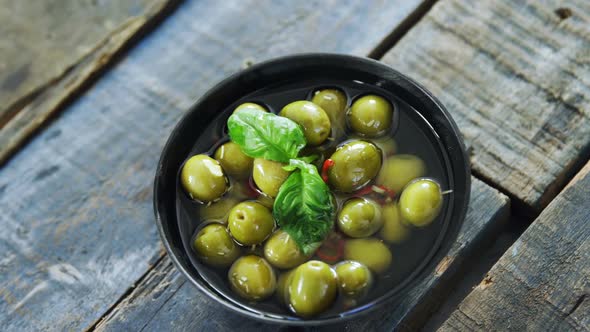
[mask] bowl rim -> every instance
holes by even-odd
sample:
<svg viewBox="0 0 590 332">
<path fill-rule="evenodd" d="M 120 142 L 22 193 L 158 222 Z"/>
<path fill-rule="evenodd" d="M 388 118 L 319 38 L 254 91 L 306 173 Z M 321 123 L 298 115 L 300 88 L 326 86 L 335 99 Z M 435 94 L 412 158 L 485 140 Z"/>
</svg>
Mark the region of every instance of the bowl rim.
<svg viewBox="0 0 590 332">
<path fill-rule="evenodd" d="M 455 241 L 465 218 L 470 198 L 471 184 L 471 175 L 469 161 L 461 133 L 450 114 L 438 99 L 419 83 L 385 64 L 376 60 L 368 58 L 334 53 L 300 53 L 270 59 L 256 64 L 246 69 L 238 71 L 222 80 L 209 89 L 194 103 L 187 109 L 177 122 L 170 134 L 161 152 L 155 175 L 153 191 L 153 207 L 158 231 L 167 253 L 175 266 L 197 288 L 215 301 L 231 311 L 236 312 L 246 317 L 269 323 L 299 326 L 313 326 L 331 324 L 363 316 L 389 303 L 394 303 L 422 282 L 434 269 L 448 252 Z M 458 173 L 463 175 L 464 192 L 459 193 L 461 202 L 454 202 L 452 214 L 458 213 L 453 221 L 449 222 L 438 248 L 434 250 L 428 261 L 420 267 L 415 279 L 409 281 L 405 289 L 387 298 L 380 297 L 370 302 L 370 306 L 363 306 L 362 310 L 333 317 L 318 319 L 303 319 L 295 320 L 288 318 L 278 318 L 279 314 L 266 314 L 249 310 L 236 304 L 218 293 L 207 285 L 205 281 L 194 278 L 190 270 L 191 266 L 187 266 L 181 260 L 171 243 L 170 232 L 166 227 L 168 215 L 165 210 L 162 190 L 168 154 L 177 138 L 182 127 L 198 108 L 214 94 L 221 90 L 232 82 L 238 81 L 265 68 L 286 65 L 293 62 L 315 61 L 322 63 L 340 62 L 356 63 L 360 66 L 371 67 L 383 71 L 384 79 L 393 81 L 407 92 L 419 102 L 426 102 L 439 112 L 449 132 L 445 133 L 446 139 L 455 139 L 460 151 L 454 150 L 455 163 L 449 162 L 454 169 L 450 173 L 454 174 Z M 176 211 L 174 211 L 174 217 L 176 223 Z"/>
</svg>

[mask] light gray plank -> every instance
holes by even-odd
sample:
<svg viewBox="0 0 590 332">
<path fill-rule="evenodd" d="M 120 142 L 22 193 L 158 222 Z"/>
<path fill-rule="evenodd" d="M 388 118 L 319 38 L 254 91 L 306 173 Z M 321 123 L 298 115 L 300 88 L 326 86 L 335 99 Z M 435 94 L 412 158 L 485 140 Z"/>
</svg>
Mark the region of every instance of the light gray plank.
<svg viewBox="0 0 590 332">
<path fill-rule="evenodd" d="M 557 196 L 518 240 L 512 246 L 489 272 L 485 278 L 461 304 L 445 323 L 440 330 L 445 331 L 457 330 L 482 331 L 590 331 L 590 161 L 577 176 L 569 183 L 567 188 Z"/>
<path fill-rule="evenodd" d="M 101 331 L 138 330 L 144 328 L 149 331 L 181 331 L 196 330 L 233 331 L 238 328 L 243 331 L 274 331 L 277 326 L 244 319 L 240 316 L 229 311 L 200 292 L 173 267 L 171 262 L 168 257 L 159 263 L 128 297 L 123 300 L 96 328 Z M 426 315 L 438 306 L 440 301 L 449 290 L 449 282 L 464 265 L 467 260 L 474 258 L 482 244 L 492 239 L 508 216 L 509 204 L 508 198 L 474 178 L 470 206 L 465 223 L 454 246 L 435 271 L 402 301 L 375 312 L 366 317 L 343 324 L 328 326 L 320 330 L 369 331 L 377 331 L 418 328 L 423 321 L 415 316 Z"/>
<path fill-rule="evenodd" d="M 23 1 L 0 0 L 0 72 L 0 161 L 0 165 L 42 124 L 73 94 L 91 77 L 101 71 L 121 49 L 140 31 L 155 20 L 169 7 L 173 0 L 108 0 L 104 1 L 81 0 Z"/>
<path fill-rule="evenodd" d="M 91 88 L 5 165 L 0 174 L 0 248 L 3 255 L 0 264 L 0 325 L 8 330 L 50 330 L 79 329 L 93 325 L 162 254 L 152 211 L 151 194 L 155 168 L 162 146 L 174 124 L 195 99 L 220 79 L 240 68 L 246 59 L 258 61 L 294 52 L 319 51 L 366 54 L 417 5 L 420 1 L 264 1 L 205 1 L 187 1 Z"/>
<path fill-rule="evenodd" d="M 590 6 L 587 0 L 493 1 L 442 0 L 438 2 L 426 16 L 384 57 L 383 61 L 417 79 L 441 99 L 453 116 L 472 150 L 471 161 L 476 173 L 519 199 L 538 212 L 549 202 L 590 155 Z"/>
</svg>

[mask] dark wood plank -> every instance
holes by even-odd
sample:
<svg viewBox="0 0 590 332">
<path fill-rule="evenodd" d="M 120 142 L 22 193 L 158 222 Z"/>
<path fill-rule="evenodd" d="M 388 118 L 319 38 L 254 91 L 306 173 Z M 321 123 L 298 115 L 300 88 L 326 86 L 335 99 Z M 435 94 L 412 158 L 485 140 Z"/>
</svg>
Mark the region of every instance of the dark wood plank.
<svg viewBox="0 0 590 332">
<path fill-rule="evenodd" d="M 22 144 L 24 140 L 52 115 L 73 94 L 78 90 L 88 78 L 100 71 L 130 40 L 168 8 L 175 0 L 125 0 L 121 1 L 69 0 L 49 1 L 0 1 L 0 36 L 4 36 L 0 41 L 0 108 L 0 165 Z"/>
<path fill-rule="evenodd" d="M 162 254 L 153 216 L 151 198 L 154 171 L 162 146 L 173 125 L 194 100 L 217 81 L 240 68 L 247 59 L 257 61 L 294 52 L 321 51 L 366 54 L 401 20 L 418 4 L 419 0 L 394 2 L 349 0 L 336 3 L 299 1 L 265 2 L 236 0 L 219 2 L 187 1 L 91 88 L 9 161 L 0 172 L 0 295 L 0 326 L 8 330 L 80 329 L 92 325 L 141 277 Z"/>
<path fill-rule="evenodd" d="M 590 161 L 583 169 L 549 205 L 526 231 L 512 246 L 489 272 L 485 278 L 459 306 L 442 327 L 442 331 L 458 330 L 501 331 L 590 331 Z"/>
<path fill-rule="evenodd" d="M 549 202 L 590 155 L 590 68 L 587 64 L 590 45 L 590 2 L 583 0 L 560 1 L 550 0 L 520 2 L 507 0 L 493 1 L 444 0 L 438 2 L 426 16 L 384 57 L 383 61 L 417 79 L 441 99 L 453 116 L 472 150 L 471 161 L 475 172 L 538 211 Z"/>
<path fill-rule="evenodd" d="M 129 296 L 124 299 L 107 317 L 97 325 L 97 330 L 117 331 L 142 329 L 159 331 L 208 330 L 206 329 L 234 331 L 238 327 L 242 330 L 273 330 L 278 327 L 253 321 L 245 321 L 242 317 L 227 310 L 203 294 L 175 270 L 167 256 L 162 262 L 157 265 Z M 506 220 L 509 208 L 509 201 L 506 197 L 473 177 L 472 197 L 467 217 L 458 239 L 450 252 L 439 265 L 435 272 L 424 281 L 399 304 L 389 306 L 370 315 L 370 319 L 360 319 L 336 326 L 327 326 L 325 330 L 368 331 L 376 331 L 391 330 L 395 327 L 400 328 L 416 328 L 423 320 L 410 319 L 435 309 L 449 289 L 449 282 L 461 268 L 467 259 L 476 254 L 479 247 L 485 242 L 491 240 L 501 224 Z"/>
</svg>

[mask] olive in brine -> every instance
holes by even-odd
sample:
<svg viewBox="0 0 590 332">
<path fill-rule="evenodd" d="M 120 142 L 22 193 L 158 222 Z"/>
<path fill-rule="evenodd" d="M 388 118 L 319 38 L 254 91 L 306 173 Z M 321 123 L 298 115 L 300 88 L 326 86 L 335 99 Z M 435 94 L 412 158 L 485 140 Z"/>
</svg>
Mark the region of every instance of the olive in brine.
<svg viewBox="0 0 590 332">
<path fill-rule="evenodd" d="M 240 202 L 236 198 L 230 197 L 225 197 L 217 201 L 207 205 L 203 205 L 199 207 L 199 215 L 202 220 L 215 221 L 227 224 L 227 217 L 231 209 Z"/>
<path fill-rule="evenodd" d="M 381 208 L 378 204 L 370 200 L 363 198 L 354 198 L 345 202 L 341 210 L 338 215 L 337 222 L 339 229 L 348 236 L 357 238 L 360 237 L 367 237 L 373 234 L 379 230 L 383 224 Z"/>
<path fill-rule="evenodd" d="M 228 275 L 230 285 L 233 291 L 243 298 L 256 301 L 262 300 L 273 294 L 276 288 L 277 283 L 276 276 L 272 267 L 265 259 L 254 255 L 250 255 L 242 257 L 235 261 L 229 270 Z"/>
<path fill-rule="evenodd" d="M 352 297 L 360 297 L 366 294 L 372 283 L 372 274 L 368 267 L 356 261 L 345 261 L 335 265 L 335 270 L 337 275 L 339 287 L 341 291 L 345 296 Z"/>
<path fill-rule="evenodd" d="M 272 210 L 274 203 L 275 199 L 265 194 L 262 194 L 257 197 L 257 202 L 268 208 Z"/>
<path fill-rule="evenodd" d="M 253 165 L 253 180 L 258 188 L 267 195 L 274 198 L 278 194 L 280 187 L 287 178 L 291 174 L 283 169 L 284 164 L 277 162 L 260 158 L 255 158 Z"/>
<path fill-rule="evenodd" d="M 308 257 L 302 252 L 297 244 L 288 233 L 282 230 L 277 230 L 266 242 L 264 248 L 264 256 L 272 265 L 278 268 L 285 269 L 294 267 L 304 262 Z"/>
<path fill-rule="evenodd" d="M 369 142 L 357 140 L 345 144 L 337 149 L 330 158 L 333 162 L 333 166 L 328 171 L 328 175 L 329 183 L 337 190 L 343 192 L 351 192 L 361 188 L 372 180 L 378 173 L 381 167 L 382 161 L 382 157 L 381 153 L 377 147 Z"/>
<path fill-rule="evenodd" d="M 308 145 L 318 145 L 324 142 L 330 134 L 331 130 L 331 125 L 329 117 L 321 107 L 309 101 L 295 101 L 285 106 L 278 115 L 291 119 L 302 127 Z"/>
<path fill-rule="evenodd" d="M 376 273 L 381 273 L 385 272 L 392 262 L 392 255 L 388 247 L 380 240 L 373 238 L 369 238 L 365 239 L 352 239 L 345 242 L 344 255 L 345 259 L 357 261 L 365 265 Z"/>
<path fill-rule="evenodd" d="M 418 179 L 413 181 L 404 188 L 399 200 L 401 215 L 407 222 L 415 226 L 420 227 L 427 226 L 437 217 L 440 212 L 443 198 L 440 186 L 436 181 L 429 179 Z"/>
<path fill-rule="evenodd" d="M 390 102 L 382 97 L 375 95 L 366 95 L 356 100 L 352 105 L 348 113 L 348 118 L 350 126 L 355 132 L 368 137 L 376 137 L 381 135 L 391 128 L 393 115 L 393 108 Z"/>
<path fill-rule="evenodd" d="M 235 108 L 234 113 L 244 109 L 252 109 L 268 112 L 268 110 L 259 104 L 248 102 L 241 104 Z"/>
<path fill-rule="evenodd" d="M 376 139 L 372 140 L 372 143 L 376 145 L 383 153 L 384 157 L 389 157 L 397 153 L 398 147 L 396 141 L 392 138 L 388 137 L 384 139 Z"/>
<path fill-rule="evenodd" d="M 294 311 L 297 315 L 304 317 L 309 317 L 320 313 L 332 305 L 337 295 L 337 277 L 335 272 L 330 266 L 323 262 L 314 260 L 305 263 L 296 268 L 293 274 L 288 290 L 288 294 L 290 309 Z"/>
<path fill-rule="evenodd" d="M 244 154 L 239 146 L 235 143 L 230 141 L 220 146 L 216 151 L 214 155 L 215 159 L 219 161 L 224 171 L 228 174 L 240 179 L 247 178 L 250 174 L 253 162 L 254 159 Z"/>
<path fill-rule="evenodd" d="M 401 214 L 397 203 L 390 203 L 385 205 L 382 209 L 383 213 L 383 225 L 379 233 L 380 237 L 387 242 L 392 243 L 400 243 L 404 241 L 409 235 L 410 231 L 409 227 L 404 224 L 402 220 Z"/>
<path fill-rule="evenodd" d="M 281 273 L 278 278 L 276 293 L 277 297 L 281 303 L 286 304 L 288 303 L 288 291 L 295 269 L 294 269 Z"/>
<path fill-rule="evenodd" d="M 270 235 L 274 228 L 274 220 L 269 209 L 258 203 L 250 201 L 240 203 L 232 208 L 229 214 L 228 219 L 229 229 L 232 236 L 240 243 L 244 245 L 253 245 L 261 243 Z"/>
<path fill-rule="evenodd" d="M 205 202 L 210 202 L 218 199 L 228 190 L 228 181 L 220 164 L 218 161 L 206 155 L 201 154 L 191 157 L 184 165 L 181 172 L 181 182 L 183 187 L 189 196 L 193 199 Z"/>
<path fill-rule="evenodd" d="M 346 116 L 347 97 L 343 92 L 337 89 L 324 89 L 322 90 L 316 91 L 312 98 L 312 102 L 322 108 L 326 113 L 330 119 L 332 129 L 335 137 L 340 137 L 344 132 L 346 124 L 345 116 Z"/>
<path fill-rule="evenodd" d="M 414 179 L 425 175 L 426 169 L 425 163 L 417 156 L 406 154 L 399 154 L 386 159 L 376 181 L 378 185 L 382 185 L 398 193 L 402 190 L 404 186 Z"/>
<path fill-rule="evenodd" d="M 215 223 L 213 223 L 204 227 L 198 232 L 193 241 L 193 248 L 200 259 L 209 265 L 219 267 L 226 267 L 231 265 L 238 257 L 240 253 L 239 247 L 235 243 L 223 225 Z"/>
</svg>

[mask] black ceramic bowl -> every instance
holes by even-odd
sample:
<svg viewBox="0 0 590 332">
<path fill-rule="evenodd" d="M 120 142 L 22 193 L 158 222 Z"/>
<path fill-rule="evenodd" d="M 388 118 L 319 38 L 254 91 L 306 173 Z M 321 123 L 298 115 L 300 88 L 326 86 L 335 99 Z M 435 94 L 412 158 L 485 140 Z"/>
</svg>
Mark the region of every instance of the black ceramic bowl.
<svg viewBox="0 0 590 332">
<path fill-rule="evenodd" d="M 464 147 L 458 129 L 448 113 L 437 99 L 416 82 L 381 63 L 370 59 L 334 54 L 306 54 L 284 57 L 261 63 L 227 78 L 207 92 L 184 116 L 172 132 L 163 150 L 157 169 L 154 191 L 154 205 L 157 224 L 165 247 L 178 269 L 200 290 L 232 311 L 263 321 L 295 325 L 314 325 L 330 323 L 358 316 L 401 298 L 434 270 L 455 240 L 466 213 L 470 191 L 470 171 Z M 186 240 L 193 234 L 180 222 L 184 217 L 179 209 L 182 193 L 178 189 L 178 173 L 184 161 L 200 149 L 194 145 L 205 130 L 218 116 L 227 117 L 238 101 L 243 100 L 273 86 L 311 86 L 320 87 L 332 84 L 328 82 L 353 82 L 358 87 L 390 96 L 400 105 L 423 122 L 423 130 L 431 135 L 433 148 L 439 154 L 446 183 L 454 192 L 445 198 L 445 207 L 436 229 L 436 234 L 429 243 L 428 249 L 418 262 L 413 262 L 411 270 L 404 278 L 384 291 L 380 295 L 352 310 L 331 313 L 310 319 L 302 319 L 290 314 L 260 308 L 247 303 L 209 283 L 196 267 L 193 253 L 187 250 Z M 406 257 L 396 257 L 397 261 L 403 261 Z"/>
</svg>

